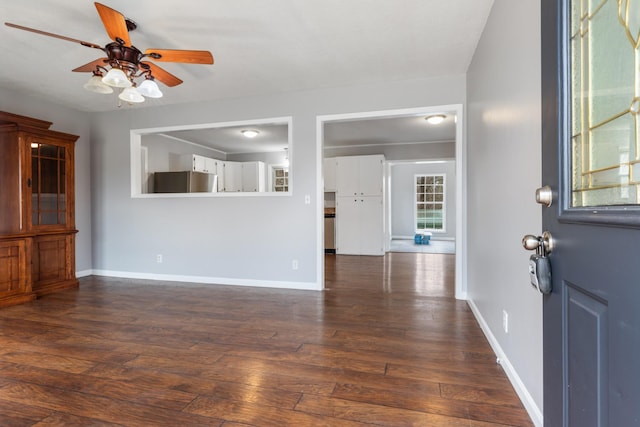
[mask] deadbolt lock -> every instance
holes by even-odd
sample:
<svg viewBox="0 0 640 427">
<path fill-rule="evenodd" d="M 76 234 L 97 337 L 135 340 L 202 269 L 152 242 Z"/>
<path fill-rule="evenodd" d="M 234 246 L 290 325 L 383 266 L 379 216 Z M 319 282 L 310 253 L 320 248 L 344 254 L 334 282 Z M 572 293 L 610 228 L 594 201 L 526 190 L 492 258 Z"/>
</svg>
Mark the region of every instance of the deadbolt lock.
<svg viewBox="0 0 640 427">
<path fill-rule="evenodd" d="M 553 192 L 550 186 L 547 185 L 540 188 L 536 189 L 536 202 L 543 205 L 547 207 L 551 207 L 553 200 Z"/>
</svg>

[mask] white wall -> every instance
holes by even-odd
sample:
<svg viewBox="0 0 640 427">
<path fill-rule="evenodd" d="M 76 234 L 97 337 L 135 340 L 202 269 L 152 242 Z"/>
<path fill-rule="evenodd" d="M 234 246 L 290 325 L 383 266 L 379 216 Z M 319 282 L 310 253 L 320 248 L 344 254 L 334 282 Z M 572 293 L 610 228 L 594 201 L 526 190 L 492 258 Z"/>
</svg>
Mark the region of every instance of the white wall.
<svg viewBox="0 0 640 427">
<path fill-rule="evenodd" d="M 80 275 L 87 274 L 92 270 L 91 223 L 91 215 L 90 196 L 91 192 L 90 165 L 90 123 L 88 113 L 83 112 L 59 106 L 48 101 L 36 98 L 7 89 L 0 88 L 0 110 L 47 121 L 52 122 L 51 129 L 80 136 L 75 145 L 75 177 L 76 227 L 79 231 L 76 237 L 76 269 Z"/>
<path fill-rule="evenodd" d="M 536 425 L 542 425 L 543 386 L 542 345 L 542 297 L 529 284 L 527 264 L 530 254 L 520 246 L 523 234 L 541 234 L 541 209 L 535 202 L 534 191 L 541 183 L 540 43 L 540 2 L 536 0 L 496 0 L 467 75 L 468 99 L 468 297 L 492 343 L 503 360 L 503 366 L 512 379 Z M 509 333 L 503 331 L 502 310 L 509 314 Z"/>
<path fill-rule="evenodd" d="M 432 239 L 455 239 L 456 233 L 456 184 L 455 161 L 451 160 L 440 163 L 417 164 L 409 163 L 396 163 L 391 165 L 391 238 L 413 238 L 415 231 L 414 217 L 415 197 L 415 174 L 444 174 L 446 178 L 446 191 L 445 195 L 446 203 L 446 232 L 433 232 Z"/>
<path fill-rule="evenodd" d="M 92 115 L 92 180 L 94 269 L 99 272 L 137 277 L 156 277 L 228 283 L 318 288 L 318 258 L 317 226 L 322 224 L 322 206 L 318 206 L 318 164 L 316 141 L 316 116 L 465 103 L 465 77 L 460 75 L 439 78 L 387 83 L 379 85 L 309 91 L 229 100 L 140 109 L 136 108 Z M 292 116 L 293 145 L 290 151 L 292 196 L 269 194 L 245 197 L 131 199 L 130 195 L 129 156 L 129 129 L 244 120 Z M 163 254 L 164 263 L 156 264 L 156 254 Z M 298 260 L 298 270 L 292 268 L 292 260 Z M 305 204 L 305 195 L 310 196 L 311 204 Z"/>
</svg>

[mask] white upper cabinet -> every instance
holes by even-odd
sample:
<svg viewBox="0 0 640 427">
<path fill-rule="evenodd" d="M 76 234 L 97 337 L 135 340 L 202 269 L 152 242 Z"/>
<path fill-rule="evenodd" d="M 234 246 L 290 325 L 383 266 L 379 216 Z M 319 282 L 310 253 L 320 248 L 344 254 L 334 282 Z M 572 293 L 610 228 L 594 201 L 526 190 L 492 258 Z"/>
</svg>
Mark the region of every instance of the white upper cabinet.
<svg viewBox="0 0 640 427">
<path fill-rule="evenodd" d="M 224 161 L 193 154 L 189 154 L 180 156 L 180 169 L 214 174 L 218 176 L 218 192 L 262 192 L 266 191 L 265 184 L 266 179 L 264 162 L 257 161 L 247 162 Z"/>
<path fill-rule="evenodd" d="M 242 191 L 242 177 L 243 173 L 242 168 L 242 163 L 230 161 L 225 162 L 224 172 L 225 190 L 223 191 L 230 192 L 238 192 Z"/>
<path fill-rule="evenodd" d="M 189 170 L 195 172 L 216 173 L 216 159 L 210 158 L 204 156 L 193 154 L 181 155 L 181 168 L 184 170 Z"/>
<path fill-rule="evenodd" d="M 220 192 L 224 192 L 225 190 L 225 173 L 224 175 L 225 169 L 225 162 L 221 160 L 215 160 L 215 173 L 217 176 L 217 182 L 218 186 L 217 191 Z"/>
<path fill-rule="evenodd" d="M 383 196 L 384 172 L 384 155 L 372 155 L 370 156 L 358 156 L 336 157 L 336 196 Z"/>
<path fill-rule="evenodd" d="M 242 162 L 242 191 L 247 192 L 265 192 L 265 166 L 263 162 L 257 161 L 251 162 Z"/>
<path fill-rule="evenodd" d="M 336 192 L 336 158 L 325 158 L 323 162 L 324 182 L 324 192 Z"/>
</svg>

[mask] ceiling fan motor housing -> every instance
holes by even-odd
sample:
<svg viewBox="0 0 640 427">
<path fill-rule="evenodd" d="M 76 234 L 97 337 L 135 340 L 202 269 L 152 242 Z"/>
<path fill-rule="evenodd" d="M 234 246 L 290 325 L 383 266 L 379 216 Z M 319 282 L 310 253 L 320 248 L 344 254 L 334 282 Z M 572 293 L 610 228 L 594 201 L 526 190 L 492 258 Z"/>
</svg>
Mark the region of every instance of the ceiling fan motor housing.
<svg viewBox="0 0 640 427">
<path fill-rule="evenodd" d="M 130 76 L 138 72 L 139 63 L 145 55 L 134 46 L 128 47 L 116 42 L 112 42 L 104 47 L 108 55 L 110 66 L 117 68 L 121 68 L 125 71 L 129 71 Z"/>
</svg>

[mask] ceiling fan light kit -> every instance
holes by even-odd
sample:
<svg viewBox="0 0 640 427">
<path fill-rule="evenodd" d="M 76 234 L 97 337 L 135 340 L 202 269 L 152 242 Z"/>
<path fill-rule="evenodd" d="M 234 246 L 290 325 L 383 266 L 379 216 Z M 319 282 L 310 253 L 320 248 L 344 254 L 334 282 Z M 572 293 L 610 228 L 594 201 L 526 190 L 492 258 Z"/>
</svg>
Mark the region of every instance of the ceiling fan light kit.
<svg viewBox="0 0 640 427">
<path fill-rule="evenodd" d="M 118 98 L 129 103 L 141 103 L 145 101 L 145 99 L 138 91 L 135 87 L 131 86 L 131 87 L 124 88 L 122 92 L 118 96 Z"/>
<path fill-rule="evenodd" d="M 102 79 L 102 82 L 112 87 L 125 88 L 132 86 L 132 83 L 128 76 L 124 72 L 124 71 L 118 68 L 111 68 L 107 73 Z"/>
<path fill-rule="evenodd" d="M 113 88 L 103 82 L 101 74 L 97 74 L 92 76 L 89 80 L 83 87 L 87 90 L 97 93 L 105 94 L 109 94 L 113 93 Z"/>
<path fill-rule="evenodd" d="M 150 79 L 146 79 L 137 87 L 137 91 L 142 95 L 146 97 L 153 98 L 159 98 L 163 96 L 163 94 L 154 80 Z"/>
<path fill-rule="evenodd" d="M 147 49 L 144 53 L 130 44 L 129 32 L 135 30 L 137 26 L 132 20 L 126 18 L 119 12 L 100 3 L 95 2 L 95 6 L 106 31 L 112 42 L 103 47 L 96 44 L 6 22 L 6 26 L 80 44 L 86 47 L 98 49 L 104 52 L 108 57 L 98 59 L 72 70 L 76 72 L 93 72 L 92 76 L 83 88 L 95 93 L 108 94 L 113 93 L 113 87 L 124 88 L 118 96 L 121 100 L 131 103 L 140 103 L 145 101 L 145 97 L 152 98 L 161 98 L 163 94 L 154 80 L 158 80 L 167 86 L 172 87 L 181 84 L 182 80 L 151 62 L 142 61 L 147 58 L 153 61 L 199 64 L 214 64 L 213 56 L 209 51 L 191 50 L 157 49 Z M 144 79 L 140 84 L 136 84 L 136 79 Z"/>
</svg>

